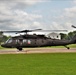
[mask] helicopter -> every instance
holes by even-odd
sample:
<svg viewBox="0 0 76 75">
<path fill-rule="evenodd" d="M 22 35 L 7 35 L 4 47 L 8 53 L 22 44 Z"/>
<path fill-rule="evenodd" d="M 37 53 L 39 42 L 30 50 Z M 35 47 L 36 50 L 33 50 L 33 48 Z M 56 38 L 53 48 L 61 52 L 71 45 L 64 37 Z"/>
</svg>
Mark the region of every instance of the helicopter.
<svg viewBox="0 0 76 75">
<path fill-rule="evenodd" d="M 7 40 L 4 44 L 1 44 L 2 47 L 9 48 L 16 48 L 20 51 L 24 50 L 23 49 L 23 48 L 32 47 L 41 47 L 54 46 L 63 46 L 67 48 L 67 49 L 71 49 L 68 47 L 67 46 L 67 45 L 72 44 L 76 44 L 76 34 L 72 39 L 68 40 L 63 40 L 57 39 L 53 39 L 49 37 L 47 37 L 44 35 L 40 35 L 34 34 L 32 35 L 28 34 L 29 32 L 40 31 L 51 31 L 49 30 L 36 29 L 34 30 L 29 30 L 15 31 L 2 31 L 5 32 L 12 32 L 10 33 L 15 32 L 16 34 L 21 33 L 26 33 L 26 34 L 12 37 Z M 54 30 L 57 32 L 58 31 L 62 31 L 60 30 Z M 76 28 L 73 24 L 72 26 L 74 28 Z M 64 31 L 66 30 L 61 30 Z M 53 31 L 53 30 L 52 29 L 52 31 Z"/>
</svg>

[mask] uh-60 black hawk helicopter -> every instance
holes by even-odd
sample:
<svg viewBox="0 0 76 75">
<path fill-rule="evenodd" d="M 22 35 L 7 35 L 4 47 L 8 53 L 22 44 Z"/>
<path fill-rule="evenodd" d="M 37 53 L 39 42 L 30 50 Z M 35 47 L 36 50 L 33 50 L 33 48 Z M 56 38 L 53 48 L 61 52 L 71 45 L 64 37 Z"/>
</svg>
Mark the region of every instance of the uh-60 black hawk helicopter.
<svg viewBox="0 0 76 75">
<path fill-rule="evenodd" d="M 27 34 L 28 32 L 39 31 L 46 31 L 46 30 L 37 29 L 33 30 L 29 30 L 17 31 L 2 31 L 5 32 L 11 32 L 22 33 L 26 33 L 26 34 L 12 37 L 7 40 L 4 44 L 1 44 L 2 47 L 9 48 L 16 48 L 20 51 L 24 50 L 23 49 L 23 48 L 30 47 L 39 47 L 52 46 L 64 46 L 68 49 L 70 48 L 66 46 L 70 44 L 76 44 L 76 34 L 72 39 L 68 40 L 65 40 L 53 39 L 50 38 L 45 36 L 46 35 L 40 35 L 32 34 L 34 35 Z M 57 31 L 66 31 L 64 30 L 54 30 Z M 73 28 L 76 28 L 76 27 L 72 25 Z M 49 31 L 51 30 L 47 30 L 48 31 Z"/>
</svg>

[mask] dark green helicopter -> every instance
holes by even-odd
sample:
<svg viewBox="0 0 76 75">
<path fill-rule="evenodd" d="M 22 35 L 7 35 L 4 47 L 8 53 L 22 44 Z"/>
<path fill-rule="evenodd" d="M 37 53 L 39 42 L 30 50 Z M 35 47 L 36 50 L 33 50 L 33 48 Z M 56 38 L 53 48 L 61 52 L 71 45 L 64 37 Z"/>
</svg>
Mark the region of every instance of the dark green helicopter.
<svg viewBox="0 0 76 75">
<path fill-rule="evenodd" d="M 44 32 L 49 31 L 51 30 L 49 30 L 36 29 L 34 30 L 30 30 L 16 31 L 2 31 L 5 32 L 11 32 L 22 33 L 26 33 L 26 34 L 12 37 L 7 40 L 4 44 L 1 44 L 2 47 L 9 48 L 16 48 L 20 51 L 24 50 L 23 49 L 23 48 L 30 47 L 40 47 L 53 46 L 64 46 L 68 49 L 69 49 L 71 48 L 67 47 L 67 45 L 72 44 L 76 44 L 76 34 L 72 39 L 68 40 L 65 40 L 53 39 L 49 37 L 47 37 L 44 35 L 40 35 L 32 34 L 34 35 L 27 34 L 28 32 L 39 31 L 46 31 Z M 56 32 L 59 31 L 66 31 L 64 30 L 55 30 Z M 76 27 L 72 25 L 73 28 L 76 28 Z M 53 31 L 52 29 L 51 31 Z"/>
</svg>

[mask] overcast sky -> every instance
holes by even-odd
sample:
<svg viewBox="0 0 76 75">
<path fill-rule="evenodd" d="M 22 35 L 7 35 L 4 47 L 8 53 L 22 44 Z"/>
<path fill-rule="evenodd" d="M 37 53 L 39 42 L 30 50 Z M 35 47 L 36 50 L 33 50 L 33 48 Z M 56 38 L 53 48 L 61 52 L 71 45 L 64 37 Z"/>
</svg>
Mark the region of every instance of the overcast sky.
<svg viewBox="0 0 76 75">
<path fill-rule="evenodd" d="M 0 30 L 17 30 L 32 29 L 40 29 L 38 28 L 47 29 L 60 29 L 75 30 L 72 28 L 71 27 L 72 24 L 76 26 L 76 0 L 0 0 Z"/>
</svg>

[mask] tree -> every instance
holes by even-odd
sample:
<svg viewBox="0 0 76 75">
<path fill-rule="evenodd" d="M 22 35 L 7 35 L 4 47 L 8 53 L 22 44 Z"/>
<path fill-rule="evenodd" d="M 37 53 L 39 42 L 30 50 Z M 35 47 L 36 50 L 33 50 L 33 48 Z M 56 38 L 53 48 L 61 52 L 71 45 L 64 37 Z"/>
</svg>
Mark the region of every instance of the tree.
<svg viewBox="0 0 76 75">
<path fill-rule="evenodd" d="M 69 39 L 73 38 L 74 35 L 76 35 L 76 31 L 72 31 L 74 32 L 69 32 L 68 35 Z"/>
<path fill-rule="evenodd" d="M 5 42 L 8 38 L 8 37 L 4 35 L 2 39 L 2 42 Z"/>
<path fill-rule="evenodd" d="M 68 34 L 60 33 L 61 37 L 61 39 L 67 39 L 68 36 L 66 35 Z"/>
<path fill-rule="evenodd" d="M 10 37 L 8 37 L 5 35 L 3 35 L 3 32 L 0 32 L 0 45 L 3 41 L 4 42 Z"/>
<path fill-rule="evenodd" d="M 3 38 L 3 32 L 0 32 L 0 38 Z"/>
</svg>

